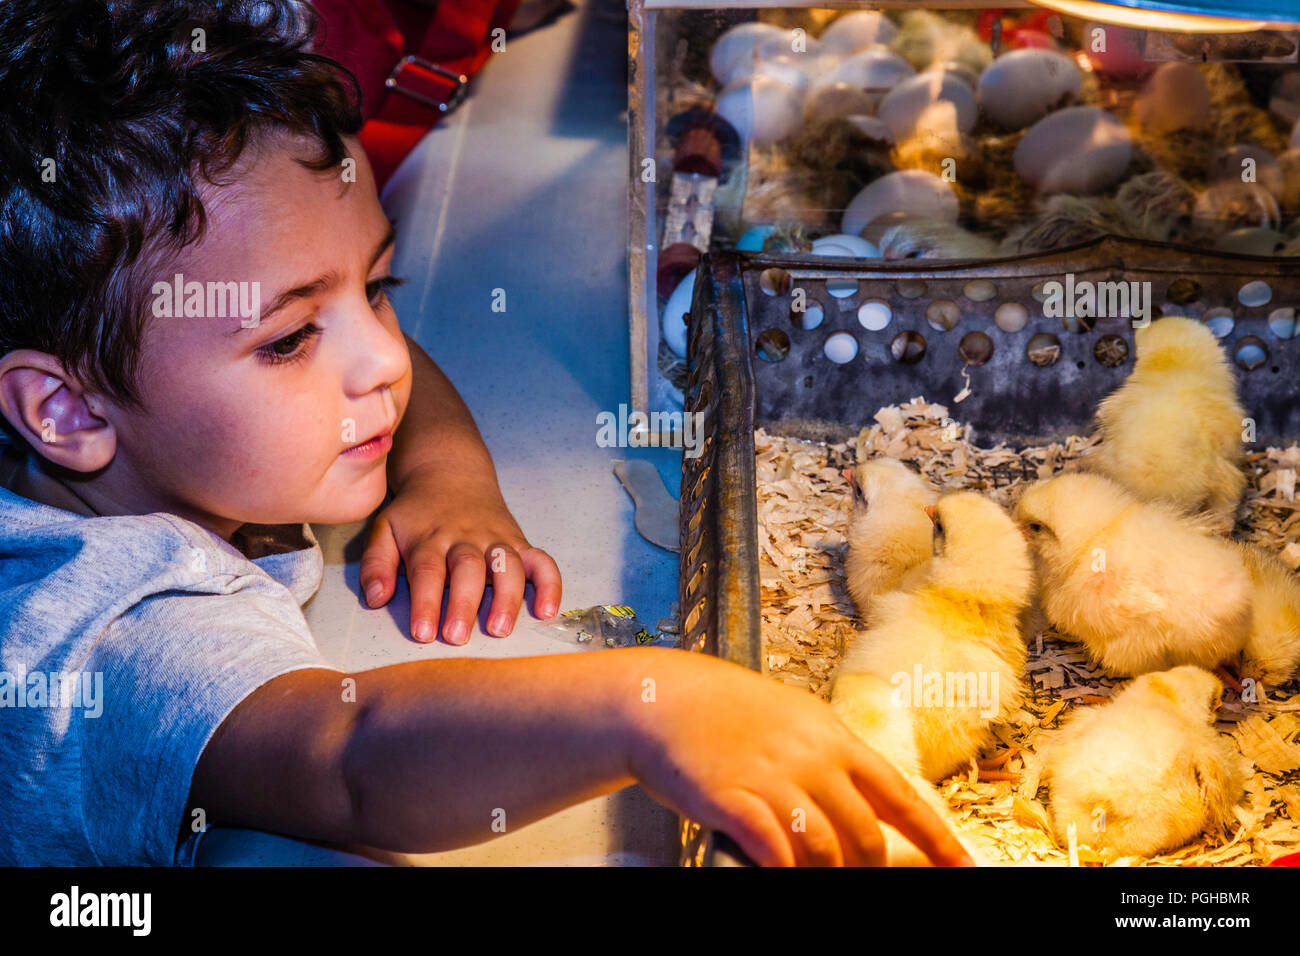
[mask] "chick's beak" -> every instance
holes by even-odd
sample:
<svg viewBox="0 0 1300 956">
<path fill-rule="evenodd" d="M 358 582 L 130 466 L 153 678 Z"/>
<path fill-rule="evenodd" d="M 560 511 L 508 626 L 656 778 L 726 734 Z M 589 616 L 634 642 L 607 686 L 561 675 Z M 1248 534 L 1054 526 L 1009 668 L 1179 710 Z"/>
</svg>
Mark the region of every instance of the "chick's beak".
<svg viewBox="0 0 1300 956">
<path fill-rule="evenodd" d="M 840 471 L 850 488 L 851 491 L 856 491 L 856 487 L 853 470 L 849 468 L 844 468 Z"/>
<path fill-rule="evenodd" d="M 937 523 L 936 511 L 934 506 L 926 506 L 924 510 L 932 522 Z"/>
</svg>

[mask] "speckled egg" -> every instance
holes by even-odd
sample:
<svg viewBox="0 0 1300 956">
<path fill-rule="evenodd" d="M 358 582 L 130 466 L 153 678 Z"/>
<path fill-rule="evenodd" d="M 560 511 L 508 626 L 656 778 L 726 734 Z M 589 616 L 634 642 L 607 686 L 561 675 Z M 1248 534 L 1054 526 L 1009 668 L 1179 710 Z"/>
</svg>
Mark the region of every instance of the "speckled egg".
<svg viewBox="0 0 1300 956">
<path fill-rule="evenodd" d="M 1070 57 L 1056 51 L 1036 48 L 1010 51 L 994 60 L 981 74 L 978 92 L 980 105 L 994 122 L 1008 129 L 1022 129 L 1077 97 L 1080 89 L 1081 80 L 1078 68 Z"/>
<path fill-rule="evenodd" d="M 936 71 L 923 73 L 901 81 L 883 97 L 876 113 L 890 128 L 897 142 L 907 139 L 918 133 L 937 134 L 966 133 L 973 127 L 978 117 L 978 107 L 975 95 L 964 81 L 950 74 Z"/>
<path fill-rule="evenodd" d="M 922 170 L 904 170 L 886 174 L 866 186 L 850 202 L 843 215 L 841 232 L 851 235 L 861 235 L 863 228 L 877 217 L 892 214 L 907 214 L 947 222 L 956 222 L 959 212 L 958 198 L 950 186 L 936 175 Z"/>
<path fill-rule="evenodd" d="M 1078 194 L 1095 193 L 1114 185 L 1124 176 L 1132 156 L 1132 141 L 1129 132 L 1121 121 L 1105 110 L 1089 106 L 1076 106 L 1057 111 L 1036 122 L 1020 140 L 1013 155 L 1013 165 L 1019 175 L 1045 193 L 1064 192 Z"/>
</svg>

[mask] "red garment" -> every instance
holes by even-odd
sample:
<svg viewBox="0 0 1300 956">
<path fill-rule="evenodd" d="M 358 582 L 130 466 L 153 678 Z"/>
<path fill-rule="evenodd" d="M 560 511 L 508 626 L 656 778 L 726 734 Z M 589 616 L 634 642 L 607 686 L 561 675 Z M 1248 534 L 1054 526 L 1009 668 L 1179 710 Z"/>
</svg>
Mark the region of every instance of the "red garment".
<svg viewBox="0 0 1300 956">
<path fill-rule="evenodd" d="M 439 0 L 435 9 L 409 0 L 311 0 L 320 17 L 316 50 L 340 62 L 357 76 L 362 92 L 362 110 L 366 121 L 359 135 L 381 188 L 418 141 L 444 115 L 439 110 L 386 87 L 386 81 L 404 55 L 412 54 L 457 74 L 472 78 L 491 54 L 494 29 L 506 30 L 521 0 Z M 435 85 L 423 80 L 420 69 L 407 67 L 397 79 L 402 86 L 421 92 L 450 93 L 451 84 Z"/>
</svg>

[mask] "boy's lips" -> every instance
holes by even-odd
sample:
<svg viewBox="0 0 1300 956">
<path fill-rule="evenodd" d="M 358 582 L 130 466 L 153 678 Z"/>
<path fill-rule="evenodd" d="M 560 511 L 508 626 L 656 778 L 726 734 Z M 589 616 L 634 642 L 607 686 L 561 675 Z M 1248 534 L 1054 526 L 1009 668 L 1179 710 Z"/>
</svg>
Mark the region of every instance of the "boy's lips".
<svg viewBox="0 0 1300 956">
<path fill-rule="evenodd" d="M 367 440 L 344 450 L 340 455 L 352 458 L 372 458 L 381 456 L 387 453 L 392 448 L 392 429 L 388 428 Z"/>
</svg>

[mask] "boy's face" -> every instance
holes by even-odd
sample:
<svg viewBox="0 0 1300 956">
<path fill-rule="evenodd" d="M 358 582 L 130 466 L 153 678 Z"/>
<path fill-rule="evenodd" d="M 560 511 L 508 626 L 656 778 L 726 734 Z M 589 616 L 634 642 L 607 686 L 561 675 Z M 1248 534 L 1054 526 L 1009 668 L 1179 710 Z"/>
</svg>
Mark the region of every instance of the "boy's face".
<svg viewBox="0 0 1300 956">
<path fill-rule="evenodd" d="M 396 427 L 407 407 L 413 382 L 407 345 L 380 281 L 388 277 L 393 248 L 390 223 L 382 212 L 366 159 L 355 139 L 347 142 L 356 164 L 354 182 L 345 182 L 344 169 L 315 173 L 294 161 L 298 144 L 283 138 L 270 138 L 245 153 L 222 187 L 206 187 L 203 198 L 208 217 L 203 238 L 149 279 L 174 285 L 175 272 L 186 282 L 258 283 L 261 313 L 256 327 L 238 317 L 150 317 L 141 357 L 140 380 L 147 415 L 110 408 L 117 439 L 116 455 L 106 471 L 115 505 L 131 510 L 172 510 L 227 537 L 242 523 L 343 523 L 363 519 L 381 504 L 386 491 L 387 440 L 371 453 L 344 451 Z"/>
</svg>

